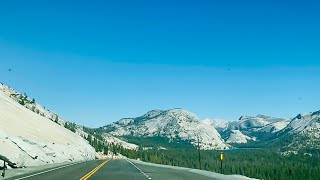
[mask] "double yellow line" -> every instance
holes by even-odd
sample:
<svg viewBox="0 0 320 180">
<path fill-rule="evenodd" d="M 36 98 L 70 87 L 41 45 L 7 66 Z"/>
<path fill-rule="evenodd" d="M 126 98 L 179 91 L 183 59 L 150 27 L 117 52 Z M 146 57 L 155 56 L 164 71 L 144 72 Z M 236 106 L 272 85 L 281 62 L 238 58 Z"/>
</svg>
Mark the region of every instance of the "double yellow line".
<svg viewBox="0 0 320 180">
<path fill-rule="evenodd" d="M 80 180 L 86 180 L 96 173 L 99 169 L 103 167 L 105 164 L 109 162 L 109 160 L 106 161 L 102 163 L 91 171 L 81 178 Z"/>
</svg>

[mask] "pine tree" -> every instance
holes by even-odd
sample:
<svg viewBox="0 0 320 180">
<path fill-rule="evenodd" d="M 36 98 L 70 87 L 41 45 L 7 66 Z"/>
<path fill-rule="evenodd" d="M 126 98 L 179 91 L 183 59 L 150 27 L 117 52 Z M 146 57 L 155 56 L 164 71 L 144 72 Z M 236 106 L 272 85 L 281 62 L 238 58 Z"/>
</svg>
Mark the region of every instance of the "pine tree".
<svg viewBox="0 0 320 180">
<path fill-rule="evenodd" d="M 91 146 L 93 145 L 92 142 L 92 136 L 89 134 L 88 133 L 87 140 Z"/>
<path fill-rule="evenodd" d="M 58 115 L 55 116 L 55 121 L 53 122 L 58 123 L 58 118 L 59 120 Z"/>
<path fill-rule="evenodd" d="M 25 105 L 25 101 L 22 99 L 20 99 L 19 102 L 23 107 Z"/>
<path fill-rule="evenodd" d="M 98 146 L 98 142 L 96 137 L 93 137 L 93 146 L 97 152 L 99 151 Z"/>
<path fill-rule="evenodd" d="M 105 144 L 104 147 L 104 154 L 107 155 L 108 155 L 109 148 L 108 144 Z"/>
<path fill-rule="evenodd" d="M 68 129 L 69 129 L 69 127 L 68 122 L 65 122 L 64 127 Z"/>
</svg>

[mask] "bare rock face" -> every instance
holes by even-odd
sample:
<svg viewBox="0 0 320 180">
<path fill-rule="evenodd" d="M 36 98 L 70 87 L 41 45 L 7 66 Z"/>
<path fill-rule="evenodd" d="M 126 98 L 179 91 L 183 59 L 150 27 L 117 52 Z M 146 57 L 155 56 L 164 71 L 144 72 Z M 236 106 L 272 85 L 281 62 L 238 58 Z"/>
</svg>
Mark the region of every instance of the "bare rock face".
<svg viewBox="0 0 320 180">
<path fill-rule="evenodd" d="M 11 162 L 11 166 L 18 167 L 41 165 L 43 164 L 94 159 L 96 153 L 93 147 L 90 146 L 87 141 L 77 134 L 63 127 L 59 122 L 63 122 L 65 121 L 59 118 L 55 120 L 47 117 L 52 117 L 53 113 L 46 110 L 25 96 L 2 84 L 0 84 L 0 155 L 8 159 L 8 162 Z M 35 107 L 35 109 L 31 109 L 30 107 Z M 35 111 L 39 109 L 39 113 Z"/>
<path fill-rule="evenodd" d="M 204 123 L 200 122 L 196 115 L 187 111 L 183 109 L 177 108 L 178 109 L 162 110 L 155 110 L 151 111 L 139 117 L 135 118 L 126 118 L 109 125 L 102 127 L 103 130 L 115 136 L 125 136 L 150 137 L 157 136 L 166 137 L 173 140 L 177 138 L 184 140 L 190 141 L 191 144 L 196 145 L 199 137 L 200 141 L 200 144 L 203 149 L 226 149 L 230 147 L 222 140 L 220 135 L 214 127 L 208 126 Z"/>
</svg>

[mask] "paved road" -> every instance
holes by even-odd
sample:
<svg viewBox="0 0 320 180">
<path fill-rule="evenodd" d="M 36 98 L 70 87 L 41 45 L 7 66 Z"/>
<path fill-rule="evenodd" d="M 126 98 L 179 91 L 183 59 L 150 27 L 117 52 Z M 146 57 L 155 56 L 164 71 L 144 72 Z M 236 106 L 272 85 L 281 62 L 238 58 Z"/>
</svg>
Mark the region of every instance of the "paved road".
<svg viewBox="0 0 320 180">
<path fill-rule="evenodd" d="M 107 162 L 100 160 L 95 160 L 81 163 L 65 167 L 60 167 L 46 170 L 41 172 L 37 172 L 32 174 L 28 174 L 11 178 L 9 179 L 22 180 L 22 179 L 29 180 L 80 180 L 78 179 L 87 180 L 85 179 L 94 180 L 155 180 L 207 180 L 213 178 L 210 178 L 181 170 L 170 169 L 161 167 L 155 167 L 146 165 L 136 164 L 126 160 L 111 160 Z"/>
</svg>

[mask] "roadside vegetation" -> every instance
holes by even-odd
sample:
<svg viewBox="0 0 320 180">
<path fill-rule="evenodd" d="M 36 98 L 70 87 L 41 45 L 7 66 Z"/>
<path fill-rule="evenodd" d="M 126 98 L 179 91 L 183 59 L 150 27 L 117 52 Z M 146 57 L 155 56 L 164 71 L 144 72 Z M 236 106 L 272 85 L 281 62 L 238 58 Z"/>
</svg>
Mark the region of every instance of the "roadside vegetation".
<svg viewBox="0 0 320 180">
<path fill-rule="evenodd" d="M 313 150 L 311 155 L 308 150 L 299 151 L 299 154 L 282 155 L 278 147 L 284 144 L 285 142 L 281 142 L 258 146 L 262 149 L 247 149 L 234 151 L 230 150 L 223 151 L 225 158 L 223 162 L 223 171 L 220 170 L 221 163 L 219 158 L 221 151 L 213 150 L 201 150 L 200 161 L 198 151 L 195 147 L 190 146 L 190 142 L 186 142 L 177 140 L 173 141 L 168 141 L 168 139 L 160 137 L 151 137 L 147 138 L 143 137 L 132 137 L 128 136 L 124 137 L 128 142 L 138 144 L 139 148 L 136 150 L 132 150 L 124 149 L 121 145 L 111 143 L 103 142 L 103 138 L 90 129 L 83 129 L 90 135 L 86 138 L 92 146 L 98 151 L 108 154 L 110 151 L 114 154 L 121 154 L 129 158 L 135 159 L 139 159 L 146 162 L 199 169 L 226 174 L 237 174 L 259 179 L 276 180 L 284 179 L 293 180 L 318 180 L 320 176 L 320 150 Z M 166 149 L 160 148 L 161 147 L 166 147 Z"/>
<path fill-rule="evenodd" d="M 259 179 L 278 180 L 286 179 L 295 180 L 318 180 L 320 176 L 320 150 L 314 149 L 311 154 L 306 150 L 300 150 L 298 154 L 290 153 L 287 155 L 283 155 L 280 147 L 287 143 L 283 139 L 269 144 L 263 144 L 252 146 L 245 145 L 250 148 L 236 151 L 228 150 L 223 151 L 225 157 L 223 164 L 222 173 L 220 168 L 221 162 L 219 158 L 221 151 L 213 150 L 201 150 L 199 162 L 199 151 L 188 142 L 179 140 L 171 141 L 166 138 L 160 137 L 132 137 L 128 136 L 122 137 L 131 143 L 138 144 L 139 148 L 135 150 L 124 149 L 121 145 L 106 142 L 102 136 L 91 128 L 82 128 L 89 135 L 84 138 L 95 148 L 97 152 L 101 152 L 105 154 L 121 154 L 129 158 L 135 159 L 139 159 L 146 162 L 199 169 L 226 174 L 237 174 Z M 72 131 L 76 128 L 74 124 L 69 124 L 65 127 Z M 245 148 L 239 145 L 238 148 Z M 257 149 L 249 149 L 251 148 L 259 148 Z"/>
<path fill-rule="evenodd" d="M 318 180 L 320 176 L 320 158 L 315 156 L 303 155 L 304 154 L 284 156 L 272 150 L 264 150 L 261 149 L 257 150 L 228 151 L 224 151 L 225 159 L 223 162 L 223 174 L 238 174 L 254 178 L 272 180 L 288 179 L 307 180 Z M 206 170 L 221 173 L 219 156 L 222 151 L 201 151 L 201 168 L 198 158 L 198 151 L 195 149 L 178 149 L 162 150 L 156 149 L 146 150 L 142 151 L 141 149 L 137 151 L 131 150 L 123 150 L 122 154 L 130 158 L 136 159 L 138 158 L 146 162 L 192 168 Z"/>
</svg>

